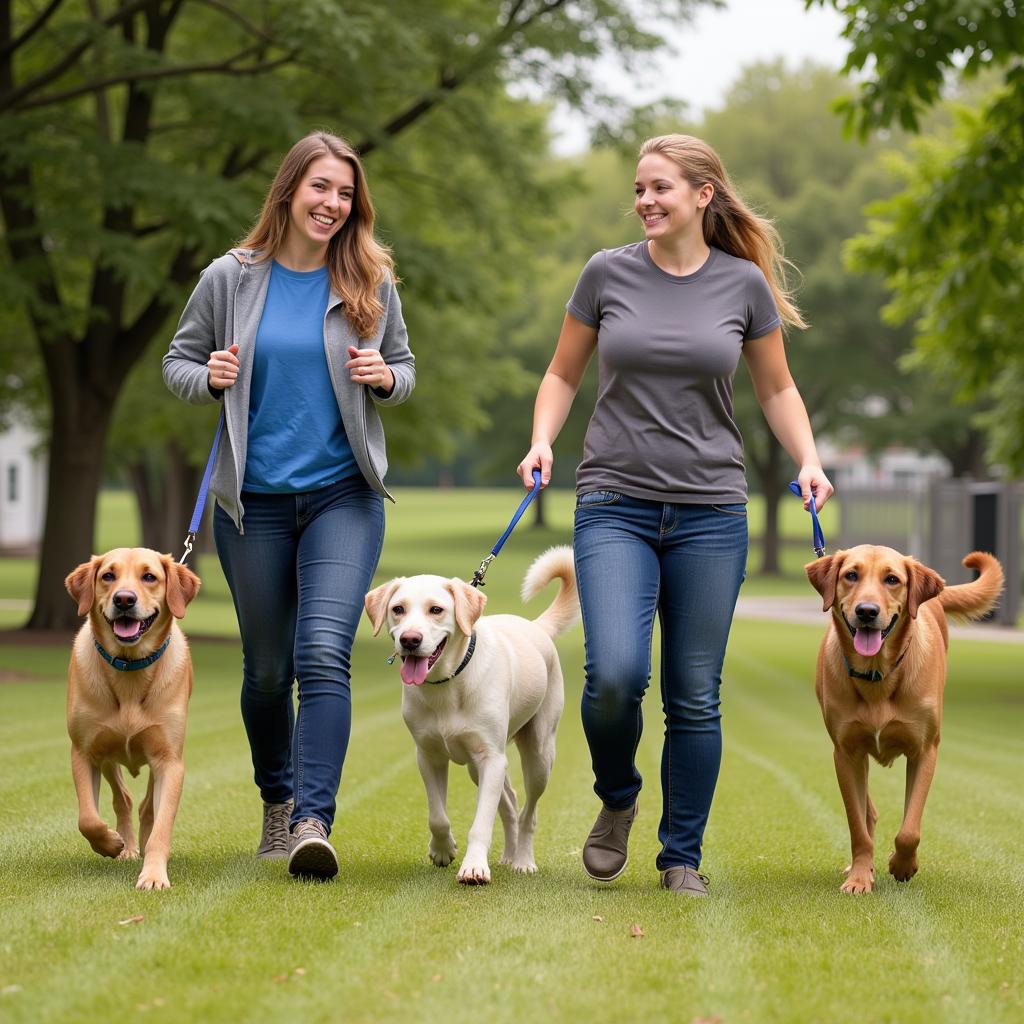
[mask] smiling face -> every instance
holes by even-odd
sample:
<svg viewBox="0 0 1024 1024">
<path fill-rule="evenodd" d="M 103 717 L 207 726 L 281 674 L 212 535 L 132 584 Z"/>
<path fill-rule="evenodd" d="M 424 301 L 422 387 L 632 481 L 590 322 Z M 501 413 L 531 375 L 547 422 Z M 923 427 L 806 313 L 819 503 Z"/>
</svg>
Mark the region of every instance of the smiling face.
<svg viewBox="0 0 1024 1024">
<path fill-rule="evenodd" d="M 420 575 L 415 577 L 393 579 L 367 594 L 365 600 L 366 611 L 372 621 L 375 636 L 385 622 L 394 642 L 394 651 L 402 657 L 401 677 L 405 684 L 419 686 L 426 681 L 427 676 L 448 649 L 450 639 L 457 634 L 469 636 L 487 601 L 485 596 L 461 580 L 429 575 Z"/>
<path fill-rule="evenodd" d="M 68 591 L 77 602 L 80 615 L 89 614 L 95 635 L 104 643 L 127 648 L 155 648 L 166 634 L 172 616 L 182 618 L 188 603 L 195 597 L 200 585 L 199 578 L 186 567 L 174 562 L 170 557 L 145 548 L 117 548 L 78 566 L 65 580 Z"/>
<path fill-rule="evenodd" d="M 696 190 L 684 177 L 678 164 L 664 155 L 652 153 L 641 158 L 637 167 L 635 187 L 635 209 L 643 224 L 647 239 L 668 240 L 701 232 L 703 210 L 711 200 L 714 190 L 712 185 L 706 183 Z"/>
<path fill-rule="evenodd" d="M 313 251 L 324 251 L 332 237 L 337 234 L 351 215 L 355 192 L 355 171 L 349 162 L 329 154 L 312 160 L 296 187 L 289 204 L 288 242 L 298 241 Z"/>
<path fill-rule="evenodd" d="M 817 560 L 806 567 L 807 576 L 823 598 L 824 610 L 830 610 L 840 619 L 851 637 L 856 654 L 869 658 L 878 655 L 885 641 L 898 624 L 916 617 L 920 604 L 936 596 L 944 588 L 944 581 L 932 570 L 910 557 L 884 546 L 861 545 Z"/>
</svg>

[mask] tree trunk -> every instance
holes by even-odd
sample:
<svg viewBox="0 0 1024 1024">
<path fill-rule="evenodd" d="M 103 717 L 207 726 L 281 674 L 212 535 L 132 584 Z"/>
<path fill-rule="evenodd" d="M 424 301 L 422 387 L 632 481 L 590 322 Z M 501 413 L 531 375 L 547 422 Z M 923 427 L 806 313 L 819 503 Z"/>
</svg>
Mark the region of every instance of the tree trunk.
<svg viewBox="0 0 1024 1024">
<path fill-rule="evenodd" d="M 534 511 L 534 519 L 532 524 L 534 528 L 544 528 L 547 524 L 545 516 L 545 490 L 541 489 L 537 494 L 533 501 Z"/>
<path fill-rule="evenodd" d="M 204 468 L 189 463 L 184 452 L 173 440 L 166 444 L 160 466 L 155 466 L 144 458 L 128 467 L 129 475 L 136 498 L 142 534 L 142 545 L 163 553 L 169 553 L 176 559 L 181 557 L 184 539 L 191 519 Z M 203 531 L 207 524 L 204 516 Z"/>
<path fill-rule="evenodd" d="M 50 443 L 47 508 L 33 611 L 26 629 L 71 631 L 80 624 L 76 606 L 64 588 L 64 579 L 77 565 L 89 559 L 93 553 L 97 499 L 102 478 L 105 442 L 110 422 L 111 405 L 99 400 L 88 400 L 83 396 L 74 415 L 70 415 L 56 403 Z"/>
<path fill-rule="evenodd" d="M 765 510 L 765 523 L 762 541 L 762 559 L 760 573 L 767 575 L 781 575 L 779 516 L 779 501 L 785 489 L 781 473 L 782 448 L 772 437 L 768 447 L 765 471 L 760 480 Z"/>
</svg>

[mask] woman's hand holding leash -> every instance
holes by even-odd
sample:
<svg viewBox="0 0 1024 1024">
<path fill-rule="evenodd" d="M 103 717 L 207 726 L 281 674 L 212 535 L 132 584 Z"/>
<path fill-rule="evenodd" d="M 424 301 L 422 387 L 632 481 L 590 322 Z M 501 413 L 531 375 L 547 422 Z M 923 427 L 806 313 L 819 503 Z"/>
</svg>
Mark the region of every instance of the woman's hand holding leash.
<svg viewBox="0 0 1024 1024">
<path fill-rule="evenodd" d="M 817 512 L 821 510 L 835 491 L 820 465 L 816 464 L 806 464 L 801 467 L 798 477 L 798 481 L 805 510 L 810 508 L 810 495 L 814 495 L 815 505 Z"/>
<path fill-rule="evenodd" d="M 211 389 L 224 390 L 236 382 L 240 364 L 237 357 L 238 345 L 233 343 L 229 348 L 212 352 L 208 361 L 207 366 L 209 371 L 208 384 Z"/>
<path fill-rule="evenodd" d="M 359 349 L 354 346 L 348 346 L 348 352 L 350 359 L 344 366 L 351 371 L 351 378 L 354 383 L 362 384 L 385 391 L 390 393 L 394 386 L 395 380 L 393 373 L 386 364 L 379 350 L 370 348 L 364 349 Z"/>
<path fill-rule="evenodd" d="M 534 487 L 533 471 L 538 468 L 541 472 L 541 488 L 546 487 L 550 480 L 553 457 L 551 446 L 544 442 L 536 442 L 531 448 L 517 468 L 517 472 L 528 490 Z"/>
</svg>

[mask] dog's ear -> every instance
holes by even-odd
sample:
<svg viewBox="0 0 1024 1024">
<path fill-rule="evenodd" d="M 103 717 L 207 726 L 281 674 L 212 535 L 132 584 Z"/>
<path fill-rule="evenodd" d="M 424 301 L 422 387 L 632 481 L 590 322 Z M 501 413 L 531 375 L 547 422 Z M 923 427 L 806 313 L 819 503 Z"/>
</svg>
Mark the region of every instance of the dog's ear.
<svg viewBox="0 0 1024 1024">
<path fill-rule="evenodd" d="M 196 597 L 201 585 L 200 578 L 186 566 L 177 562 L 169 555 L 162 555 L 166 578 L 166 597 L 168 609 L 174 617 L 179 619 L 183 618 L 188 604 Z"/>
<path fill-rule="evenodd" d="M 65 586 L 71 596 L 78 604 L 77 612 L 80 616 L 88 613 L 95 601 L 95 574 L 102 556 L 94 555 L 89 561 L 81 564 L 66 577 Z"/>
<path fill-rule="evenodd" d="M 912 619 L 916 618 L 920 604 L 937 596 L 945 587 L 945 581 L 938 573 L 914 559 L 908 558 L 905 563 L 908 576 L 907 593 L 907 612 Z"/>
<path fill-rule="evenodd" d="M 821 557 L 805 566 L 805 572 L 810 582 L 823 598 L 823 611 L 829 611 L 834 604 L 839 570 L 844 552 L 837 552 L 836 554 Z"/>
<path fill-rule="evenodd" d="M 461 632 L 467 636 L 471 634 L 474 626 L 481 615 L 487 600 L 486 596 L 481 591 L 458 579 L 450 579 L 444 585 L 452 594 L 454 601 L 454 611 L 456 623 Z"/>
<path fill-rule="evenodd" d="M 372 590 L 365 595 L 364 602 L 365 609 L 372 624 L 374 637 L 378 634 L 385 620 L 388 606 L 392 595 L 405 578 L 394 578 Z"/>
</svg>

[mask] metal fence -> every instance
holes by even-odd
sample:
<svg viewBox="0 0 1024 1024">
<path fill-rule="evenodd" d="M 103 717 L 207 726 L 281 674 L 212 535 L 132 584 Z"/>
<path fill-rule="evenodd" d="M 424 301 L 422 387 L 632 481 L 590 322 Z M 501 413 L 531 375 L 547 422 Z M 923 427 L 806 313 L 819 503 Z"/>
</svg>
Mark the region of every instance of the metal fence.
<svg viewBox="0 0 1024 1024">
<path fill-rule="evenodd" d="M 838 546 L 844 548 L 863 543 L 886 545 L 913 556 L 936 570 L 951 584 L 969 582 L 973 573 L 962 566 L 961 559 L 972 550 L 986 550 L 998 556 L 1006 574 L 1006 589 L 991 621 L 1013 626 L 1020 612 L 1022 580 L 1022 532 L 1024 528 L 1024 485 L 942 479 L 922 488 L 844 488 L 835 495 L 840 512 Z"/>
</svg>

